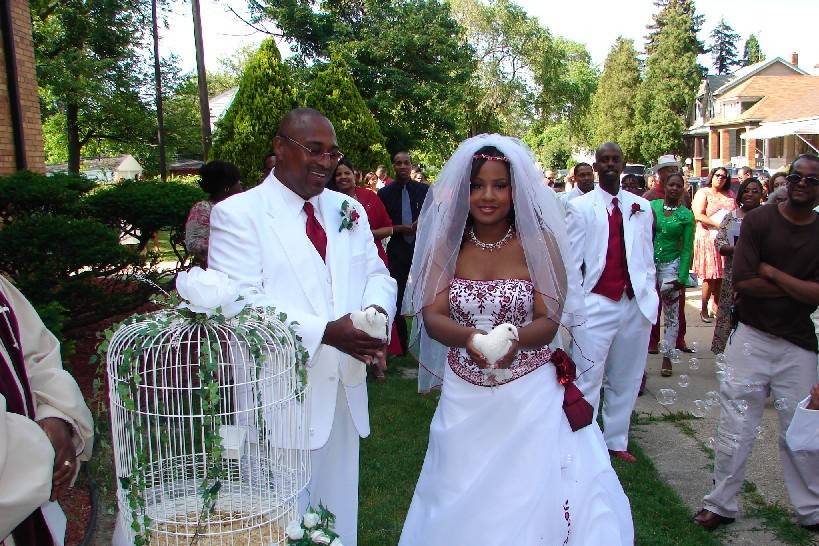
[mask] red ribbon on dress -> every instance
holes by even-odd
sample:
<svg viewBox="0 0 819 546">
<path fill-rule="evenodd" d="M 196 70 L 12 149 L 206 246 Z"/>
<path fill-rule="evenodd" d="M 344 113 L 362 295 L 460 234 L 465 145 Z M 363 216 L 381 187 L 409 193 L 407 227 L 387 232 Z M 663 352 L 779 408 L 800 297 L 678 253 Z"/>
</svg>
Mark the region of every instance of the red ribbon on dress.
<svg viewBox="0 0 819 546">
<path fill-rule="evenodd" d="M 563 409 L 572 430 L 577 431 L 592 423 L 594 414 L 593 407 L 584 398 L 582 393 L 574 383 L 576 379 L 576 366 L 572 359 L 561 348 L 552 352 L 551 360 L 555 366 L 559 383 L 564 386 L 564 394 Z"/>
</svg>

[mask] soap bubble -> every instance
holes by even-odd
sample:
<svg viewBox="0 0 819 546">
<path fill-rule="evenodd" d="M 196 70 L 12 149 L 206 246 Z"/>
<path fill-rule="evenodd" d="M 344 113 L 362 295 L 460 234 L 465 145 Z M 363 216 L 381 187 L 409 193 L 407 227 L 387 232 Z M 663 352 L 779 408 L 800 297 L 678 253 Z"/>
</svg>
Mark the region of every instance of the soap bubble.
<svg viewBox="0 0 819 546">
<path fill-rule="evenodd" d="M 708 411 L 708 405 L 702 400 L 694 400 L 694 408 L 691 412 L 694 417 L 699 418 L 704 418 Z"/>
<path fill-rule="evenodd" d="M 762 437 L 764 430 L 762 426 L 761 425 L 756 427 L 755 426 L 754 433 L 756 439 L 760 439 Z"/>
<path fill-rule="evenodd" d="M 668 343 L 664 340 L 660 340 L 657 345 L 658 351 L 662 354 L 666 354 L 669 348 Z"/>
<path fill-rule="evenodd" d="M 719 371 L 724 371 L 727 367 L 727 365 L 723 362 L 716 362 L 715 364 L 715 368 Z"/>
<path fill-rule="evenodd" d="M 749 405 L 747 400 L 737 400 L 733 403 L 735 410 L 736 408 L 737 413 L 744 416 L 748 409 Z"/>
<path fill-rule="evenodd" d="M 688 346 L 688 348 L 692 350 L 695 354 L 699 351 L 700 347 L 699 342 L 695 341 L 692 341 Z"/>
<path fill-rule="evenodd" d="M 787 398 L 778 398 L 780 399 L 776 399 L 774 406 L 777 410 L 781 411 L 789 409 L 789 402 Z"/>
<path fill-rule="evenodd" d="M 713 450 L 715 446 L 715 440 L 713 437 L 709 437 L 706 443 L 706 445 L 709 449 Z"/>
<path fill-rule="evenodd" d="M 751 356 L 752 352 L 752 346 L 751 344 L 746 342 L 747 343 L 743 343 L 743 351 L 742 351 L 744 356 Z"/>
<path fill-rule="evenodd" d="M 661 405 L 668 406 L 672 404 L 676 401 L 677 393 L 672 389 L 660 389 L 657 398 L 658 401 Z"/>
<path fill-rule="evenodd" d="M 687 387 L 689 383 L 689 376 L 684 374 L 680 374 L 678 384 L 682 387 Z"/>
<path fill-rule="evenodd" d="M 691 370 L 695 370 L 699 369 L 700 364 L 699 363 L 699 359 L 695 357 L 692 357 L 689 361 L 689 367 Z"/>
<path fill-rule="evenodd" d="M 708 391 L 706 394 L 706 402 L 710 405 L 718 405 L 720 400 L 720 396 L 718 392 L 711 390 L 713 391 Z"/>
<path fill-rule="evenodd" d="M 727 360 L 724 354 L 725 353 L 718 353 L 715 358 L 715 362 L 718 364 L 724 364 Z"/>
<path fill-rule="evenodd" d="M 716 377 L 719 382 L 721 383 L 727 381 L 727 373 L 723 370 L 718 370 L 716 373 Z"/>
</svg>

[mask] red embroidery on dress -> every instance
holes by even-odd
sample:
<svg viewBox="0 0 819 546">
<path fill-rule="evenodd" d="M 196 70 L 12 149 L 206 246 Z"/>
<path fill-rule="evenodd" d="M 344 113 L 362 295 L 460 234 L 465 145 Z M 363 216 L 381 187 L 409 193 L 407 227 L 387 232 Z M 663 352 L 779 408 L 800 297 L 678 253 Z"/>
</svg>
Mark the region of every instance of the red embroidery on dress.
<svg viewBox="0 0 819 546">
<path fill-rule="evenodd" d="M 569 500 L 567 499 L 563 506 L 564 514 L 564 518 L 567 523 L 567 533 L 566 538 L 563 542 L 564 546 L 568 544 L 571 532 L 571 517 Z"/>
<path fill-rule="evenodd" d="M 480 315 L 494 326 L 507 322 L 520 327 L 531 322 L 534 298 L 534 289 L 531 281 L 519 279 L 504 279 L 483 281 L 455 278 L 450 285 L 449 301 L 451 318 L 462 325 L 475 328 L 475 318 Z M 547 346 L 536 350 L 520 351 L 510 367 L 511 377 L 501 380 L 486 376 L 462 348 L 450 348 L 447 355 L 448 366 L 460 377 L 473 385 L 491 387 L 501 385 L 522 377 L 550 361 L 551 351 Z"/>
</svg>

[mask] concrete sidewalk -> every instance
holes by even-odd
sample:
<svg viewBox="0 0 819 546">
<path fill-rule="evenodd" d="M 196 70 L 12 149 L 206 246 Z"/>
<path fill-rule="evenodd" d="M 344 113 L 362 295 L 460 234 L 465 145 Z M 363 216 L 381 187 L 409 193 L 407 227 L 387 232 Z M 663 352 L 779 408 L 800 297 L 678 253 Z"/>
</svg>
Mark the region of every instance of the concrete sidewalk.
<svg viewBox="0 0 819 546">
<path fill-rule="evenodd" d="M 707 400 L 706 392 L 719 390 L 715 372 L 715 356 L 710 350 L 714 324 L 705 324 L 699 319 L 700 293 L 692 290 L 687 293 L 686 317 L 687 321 L 687 344 L 698 347 L 697 354 L 682 354 L 680 364 L 674 366 L 674 375 L 668 379 L 660 376 L 661 355 L 649 355 L 646 394 L 638 399 L 636 410 L 639 423 L 632 427 L 632 437 L 652 459 L 659 473 L 677 492 L 693 514 L 701 508 L 702 498 L 711 488 L 713 461 L 711 446 L 715 436 L 719 413 L 718 405 L 712 407 L 703 418 L 693 418 L 694 400 Z M 783 541 L 767 526 L 763 516 L 776 512 L 777 506 L 790 516 L 793 510 L 784 486 L 778 452 L 778 422 L 773 400 L 769 400 L 764 412 L 759 435 L 746 468 L 746 480 L 755 486 L 757 494 L 749 493 L 743 494 L 740 501 L 741 513 L 734 524 L 722 527 L 717 533 L 723 544 L 751 544 L 758 545 L 803 544 L 819 544 L 816 534 L 805 535 L 808 541 Z M 676 393 L 676 401 L 668 406 L 659 404 L 660 389 L 673 389 Z M 693 356 L 699 360 L 699 369 L 691 369 L 689 361 Z M 681 381 L 681 375 L 688 375 L 687 385 Z"/>
</svg>

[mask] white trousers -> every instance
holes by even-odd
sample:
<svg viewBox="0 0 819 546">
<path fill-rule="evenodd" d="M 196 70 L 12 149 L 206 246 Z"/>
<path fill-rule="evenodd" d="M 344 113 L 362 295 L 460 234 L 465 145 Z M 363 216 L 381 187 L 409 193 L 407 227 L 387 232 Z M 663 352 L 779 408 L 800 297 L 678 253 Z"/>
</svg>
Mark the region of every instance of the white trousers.
<svg viewBox="0 0 819 546">
<path fill-rule="evenodd" d="M 336 516 L 335 529 L 345 546 L 357 546 L 358 487 L 359 475 L 359 435 L 351 416 L 343 386 L 339 383 L 336 399 L 335 412 L 330 434 L 327 443 L 319 449 L 310 451 L 311 463 L 311 479 L 308 485 L 307 494 L 300 499 L 299 508 L 302 514 L 309 504 L 317 508 L 320 502 Z"/>
<path fill-rule="evenodd" d="M 784 439 L 797 405 L 809 392 L 811 386 L 817 382 L 816 354 L 777 337 L 741 323 L 730 338 L 725 353 L 727 366 L 731 367 L 731 379 L 720 383 L 721 410 L 715 445 L 714 479 L 715 487 L 704 499 L 704 508 L 725 517 L 735 517 L 738 511 L 737 496 L 744 481 L 746 461 L 751 452 L 768 395 L 781 402 L 776 404 L 779 420 L 779 456 L 786 488 L 801 524 L 808 525 L 819 523 L 819 451 L 792 451 Z"/>
<path fill-rule="evenodd" d="M 630 419 L 637 397 L 642 376 L 646 366 L 648 342 L 652 325 L 639 309 L 636 299 L 630 299 L 624 295 L 618 302 L 597 294 L 592 293 L 586 296 L 587 322 L 573 330 L 572 356 L 577 366 L 578 379 L 576 383 L 586 399 L 594 408 L 596 418 L 600 400 L 601 386 L 603 391 L 603 405 L 602 409 L 604 436 L 608 449 L 616 451 L 627 450 Z"/>
</svg>

